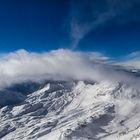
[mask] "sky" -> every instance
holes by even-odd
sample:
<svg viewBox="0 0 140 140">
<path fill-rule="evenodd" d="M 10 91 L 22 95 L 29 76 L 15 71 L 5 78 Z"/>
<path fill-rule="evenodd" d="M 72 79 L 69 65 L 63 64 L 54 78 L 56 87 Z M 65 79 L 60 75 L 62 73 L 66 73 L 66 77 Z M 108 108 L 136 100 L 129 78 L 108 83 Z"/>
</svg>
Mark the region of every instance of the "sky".
<svg viewBox="0 0 140 140">
<path fill-rule="evenodd" d="M 7 53 L 22 49 L 26 50 L 30 52 L 43 52 L 60 49 L 62 48 L 77 51 L 89 52 L 93 51 L 100 52 L 112 57 L 116 58 L 120 57 L 125 56 L 134 52 L 139 52 L 140 50 L 140 0 L 11 0 L 0 0 L 0 53 Z"/>
</svg>

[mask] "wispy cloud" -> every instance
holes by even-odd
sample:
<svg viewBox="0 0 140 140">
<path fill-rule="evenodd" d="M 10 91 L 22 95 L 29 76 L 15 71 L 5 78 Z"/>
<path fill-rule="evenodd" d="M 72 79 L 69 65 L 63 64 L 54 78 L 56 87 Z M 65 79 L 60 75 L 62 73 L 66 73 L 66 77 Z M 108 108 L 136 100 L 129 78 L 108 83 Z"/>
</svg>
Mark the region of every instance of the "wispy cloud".
<svg viewBox="0 0 140 140">
<path fill-rule="evenodd" d="M 133 52 L 130 54 L 124 57 L 124 59 L 120 62 L 118 64 L 123 66 L 135 69 L 140 69 L 140 51 L 136 51 L 138 52 Z"/>
<path fill-rule="evenodd" d="M 72 40 L 71 48 L 73 49 L 76 48 L 79 43 L 88 33 L 92 31 L 96 28 L 101 26 L 112 20 L 113 20 L 118 24 L 123 24 L 132 20 L 139 20 L 140 22 L 140 19 L 136 9 L 138 9 L 137 5 L 140 5 L 140 1 L 138 0 L 104 0 L 100 1 L 96 0 L 85 0 L 81 1 L 76 1 L 78 2 L 73 1 L 71 5 L 71 18 L 70 29 L 70 33 Z"/>
</svg>

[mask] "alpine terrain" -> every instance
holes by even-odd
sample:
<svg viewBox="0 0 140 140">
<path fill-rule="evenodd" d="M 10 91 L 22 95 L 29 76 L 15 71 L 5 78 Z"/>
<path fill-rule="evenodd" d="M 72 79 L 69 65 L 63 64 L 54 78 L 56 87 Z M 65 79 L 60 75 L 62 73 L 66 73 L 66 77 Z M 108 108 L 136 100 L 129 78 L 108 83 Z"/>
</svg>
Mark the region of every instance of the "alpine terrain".
<svg viewBox="0 0 140 140">
<path fill-rule="evenodd" d="M 0 94 L 0 139 L 3 140 L 113 140 L 140 140 L 140 89 L 136 86 L 126 82 L 119 82 L 113 83 L 105 80 L 101 82 L 81 80 L 67 80 L 63 81 L 55 80 L 45 80 L 41 82 L 32 82 L 30 81 L 17 84 L 1 89 Z M 135 70 L 131 72 L 127 70 L 126 73 L 130 73 L 137 77 L 139 76 L 139 72 Z"/>
</svg>

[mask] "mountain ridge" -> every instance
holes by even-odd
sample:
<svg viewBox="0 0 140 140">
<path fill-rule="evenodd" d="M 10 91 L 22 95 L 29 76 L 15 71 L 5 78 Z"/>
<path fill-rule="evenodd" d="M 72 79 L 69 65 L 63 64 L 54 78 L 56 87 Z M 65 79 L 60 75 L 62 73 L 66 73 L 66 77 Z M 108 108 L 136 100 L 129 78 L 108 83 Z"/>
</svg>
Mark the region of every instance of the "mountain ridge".
<svg viewBox="0 0 140 140">
<path fill-rule="evenodd" d="M 135 137 L 139 137 L 139 131 L 140 123 L 139 125 L 140 109 L 139 104 L 140 90 L 128 84 L 115 83 L 111 83 L 107 81 L 100 82 L 100 83 L 93 81 L 49 81 L 46 83 L 39 83 L 37 90 L 28 94 L 24 94 L 24 100 L 18 103 L 8 105 L 1 107 L 0 112 L 0 120 L 1 125 L 0 132 L 0 136 L 1 140 L 26 140 L 30 139 L 39 140 L 75 140 L 80 139 L 84 140 L 109 139 L 116 138 L 122 140 L 134 139 Z M 31 86 L 35 87 L 32 82 L 29 87 Z"/>
</svg>

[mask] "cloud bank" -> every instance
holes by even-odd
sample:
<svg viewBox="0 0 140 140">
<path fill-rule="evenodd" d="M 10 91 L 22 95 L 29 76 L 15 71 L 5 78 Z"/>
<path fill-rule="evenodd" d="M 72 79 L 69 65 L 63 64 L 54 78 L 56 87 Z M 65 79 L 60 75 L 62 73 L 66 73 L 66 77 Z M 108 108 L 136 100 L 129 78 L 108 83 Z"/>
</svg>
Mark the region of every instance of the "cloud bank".
<svg viewBox="0 0 140 140">
<path fill-rule="evenodd" d="M 72 52 L 74 51 L 59 49 L 61 50 L 57 50 L 43 53 L 30 53 L 24 50 L 19 50 L 19 51 L 7 54 L 3 57 L 0 60 L 0 87 L 8 86 L 9 85 L 30 80 L 33 81 L 38 81 L 47 79 L 60 80 L 93 80 L 98 82 L 102 81 L 119 82 L 137 83 L 138 83 L 139 79 L 130 74 L 127 74 L 125 71 L 121 70 L 118 71 L 115 66 L 111 65 L 110 61 L 112 60 L 100 53 L 94 52 L 85 53 L 81 52 Z"/>
<path fill-rule="evenodd" d="M 138 14 L 140 3 L 140 1 L 138 0 L 101 0 L 103 1 L 95 0 L 81 0 L 83 1 L 77 0 L 76 2 L 73 0 L 72 0 L 71 9 L 71 18 L 70 29 L 70 33 L 72 40 L 72 47 L 73 49 L 76 48 L 80 41 L 90 32 L 99 27 L 104 25 L 109 22 L 112 21 L 117 24 L 123 24 L 134 21 L 140 21 L 140 18 Z"/>
</svg>

